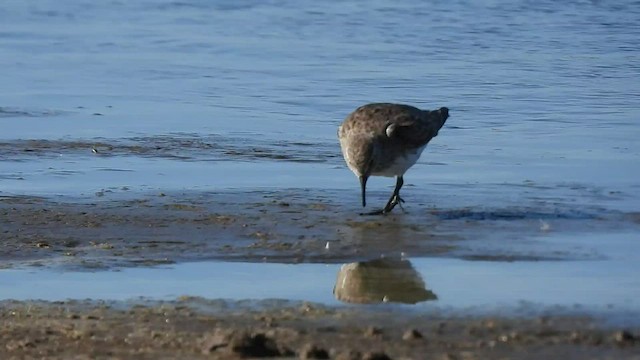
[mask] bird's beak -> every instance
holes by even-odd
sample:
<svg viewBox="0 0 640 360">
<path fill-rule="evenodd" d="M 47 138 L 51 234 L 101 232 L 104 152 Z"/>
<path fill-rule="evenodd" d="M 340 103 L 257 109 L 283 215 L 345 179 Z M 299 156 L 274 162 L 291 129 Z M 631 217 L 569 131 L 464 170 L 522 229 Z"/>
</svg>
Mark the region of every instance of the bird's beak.
<svg viewBox="0 0 640 360">
<path fill-rule="evenodd" d="M 369 176 L 360 176 L 359 178 L 361 187 L 362 197 L 362 206 L 365 207 L 366 205 L 366 184 L 368 177 Z"/>
</svg>

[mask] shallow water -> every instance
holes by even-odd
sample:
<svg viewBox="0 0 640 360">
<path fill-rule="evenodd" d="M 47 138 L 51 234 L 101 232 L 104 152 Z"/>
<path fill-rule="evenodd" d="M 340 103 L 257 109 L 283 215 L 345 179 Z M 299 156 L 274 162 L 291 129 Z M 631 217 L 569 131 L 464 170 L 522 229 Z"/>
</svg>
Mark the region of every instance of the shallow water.
<svg viewBox="0 0 640 360">
<path fill-rule="evenodd" d="M 627 233 L 608 237 L 606 245 L 599 236 L 582 236 L 568 239 L 569 243 L 580 246 L 591 246 L 601 259 L 578 261 L 493 262 L 427 258 L 403 259 L 385 258 L 350 264 L 299 264 L 200 262 L 153 268 L 136 268 L 117 271 L 85 272 L 63 272 L 32 269 L 13 269 L 0 271 L 0 300 L 14 299 L 18 300 L 37 299 L 55 301 L 71 299 L 131 300 L 141 297 L 147 300 L 171 300 L 183 296 L 233 300 L 248 300 L 285 299 L 297 301 L 309 301 L 331 305 L 343 303 L 372 304 L 412 304 L 413 311 L 427 311 L 435 309 L 472 313 L 520 311 L 525 310 L 535 312 L 539 309 L 555 309 L 560 313 L 568 310 L 597 313 L 606 313 L 608 317 L 622 319 L 626 315 L 640 312 L 640 279 L 635 276 L 640 252 L 640 242 L 629 248 L 624 245 L 632 234 Z M 627 319 L 625 323 L 632 324 L 633 320 Z"/>
<path fill-rule="evenodd" d="M 0 97 L 0 196 L 22 195 L 101 200 L 149 193 L 307 189 L 326 193 L 333 201 L 353 205 L 347 211 L 358 212 L 358 182 L 343 164 L 336 139 L 336 127 L 347 114 L 360 104 L 375 101 L 403 102 L 426 108 L 450 107 L 451 119 L 405 178 L 404 196 L 409 213 L 430 209 L 436 216 L 480 222 L 509 220 L 506 235 L 536 236 L 549 225 L 550 248 L 576 252 L 579 259 L 591 258 L 575 225 L 569 229 L 553 221 L 577 215 L 584 234 L 609 234 L 612 223 L 599 220 L 615 213 L 629 219 L 619 227 L 627 232 L 619 248 L 637 247 L 640 204 L 640 106 L 640 52 L 638 48 L 640 8 L 636 2 L 505 2 L 395 1 L 392 8 L 384 1 L 351 1 L 322 4 L 306 1 L 243 2 L 173 1 L 40 1 L 35 4 L 9 0 L 0 10 L 0 65 L 4 71 Z M 479 267 L 513 278 L 494 282 L 503 296 L 485 297 L 487 303 L 505 296 L 516 279 L 509 266 L 525 269 L 520 275 L 536 279 L 543 263 L 479 263 L 454 260 L 412 259 L 413 264 L 446 261 L 460 273 L 477 273 Z M 599 263 L 602 273 L 574 272 L 561 287 L 579 289 L 581 282 L 596 281 L 593 292 L 628 291 L 629 285 L 604 278 L 605 269 L 622 265 L 616 259 Z M 489 248 L 505 247 L 524 260 L 531 247 L 508 243 L 496 225 L 477 229 Z M 394 180 L 371 179 L 369 204 L 384 204 Z M 177 265 L 174 274 L 193 266 L 223 267 L 232 271 L 234 265 L 222 264 Z M 553 294 L 538 287 L 537 301 L 554 303 Z M 297 265 L 323 274 L 337 271 L 317 265 Z M 161 279 L 164 270 L 129 270 Z M 120 273 L 63 274 L 87 279 Z M 447 291 L 434 280 L 434 291 L 447 300 Z M 27 287 L 23 297 L 38 297 L 37 287 Z M 632 281 L 629 274 L 621 270 L 619 280 Z M 235 295 L 257 296 L 233 287 Z M 462 284 L 473 287 L 477 279 L 466 278 Z M 587 262 L 569 262 L 562 266 L 586 266 Z M 276 265 L 253 265 L 260 272 Z M 422 275 L 432 285 L 429 270 Z M 122 298 L 139 295 L 122 291 Z M 558 268 L 551 276 L 568 273 Z"/>
</svg>

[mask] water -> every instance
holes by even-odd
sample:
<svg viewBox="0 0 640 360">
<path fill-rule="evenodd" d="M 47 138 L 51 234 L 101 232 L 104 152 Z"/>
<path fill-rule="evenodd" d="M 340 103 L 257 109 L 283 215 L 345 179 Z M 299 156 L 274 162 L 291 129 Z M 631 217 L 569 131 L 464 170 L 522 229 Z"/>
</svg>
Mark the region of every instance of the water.
<svg viewBox="0 0 640 360">
<path fill-rule="evenodd" d="M 640 52 L 638 48 L 640 9 L 639 2 L 452 1 L 347 1 L 324 3 L 297 1 L 53 1 L 28 2 L 7 0 L 0 10 L 0 66 L 3 70 L 0 103 L 0 195 L 35 195 L 70 198 L 91 198 L 105 189 L 126 189 L 131 194 L 165 191 L 249 191 L 257 188 L 330 190 L 343 202 L 358 205 L 357 181 L 342 163 L 335 128 L 354 107 L 373 101 L 403 102 L 427 108 L 450 107 L 451 118 L 417 164 L 405 175 L 405 198 L 415 207 L 432 207 L 442 210 L 483 207 L 499 212 L 517 205 L 532 213 L 554 206 L 598 214 L 639 212 L 640 208 L 640 123 Z M 382 204 L 394 181 L 373 178 L 369 188 Z M 638 243 L 637 223 L 621 226 L 627 233 L 622 248 Z M 571 238 L 557 233 L 551 238 L 559 245 L 571 243 Z M 467 272 L 482 263 L 457 263 Z M 594 274 L 575 274 L 576 278 L 591 279 Z"/>
<path fill-rule="evenodd" d="M 399 101 L 427 107 L 450 106 L 452 118 L 420 162 L 407 176 L 408 183 L 474 187 L 472 192 L 482 192 L 485 185 L 534 183 L 552 187 L 570 184 L 623 193 L 630 204 L 616 203 L 627 210 L 637 209 L 638 135 L 640 62 L 637 49 L 639 9 L 636 3 L 575 2 L 564 4 L 533 2 L 395 2 L 393 8 L 382 2 L 343 2 L 323 5 L 310 2 L 170 2 L 37 2 L 8 1 L 0 12 L 1 65 L 5 71 L 0 96 L 1 140 L 23 139 L 88 140 L 87 146 L 66 156 L 53 146 L 47 159 L 24 155 L 23 146 L 9 144 L 19 152 L 0 152 L 1 192 L 75 195 L 79 192 L 90 194 L 109 186 L 148 189 L 291 187 L 326 187 L 350 189 L 354 182 L 345 172 L 336 147 L 335 126 L 356 106 L 369 101 Z M 217 162 L 189 164 L 141 157 L 110 159 L 92 156 L 90 142 L 112 142 L 160 136 L 182 138 L 202 137 L 204 141 L 249 144 L 240 148 L 241 155 L 253 151 L 251 144 L 285 142 L 291 152 L 302 151 L 303 158 L 318 160 L 313 149 L 321 149 L 325 164 L 293 165 L 286 161 L 237 164 L 234 157 L 214 157 L 200 150 L 191 159 Z M 446 169 L 426 166 L 429 162 L 448 165 Z M 301 150 L 296 142 L 314 145 Z M 301 180 L 292 174 L 311 174 Z M 175 174 L 189 174 L 177 182 Z M 261 176 L 249 177 L 259 167 Z"/>
<path fill-rule="evenodd" d="M 623 314 L 637 313 L 640 308 L 640 280 L 636 275 L 640 242 L 630 248 L 624 247 L 632 233 L 608 237 L 608 244 L 604 244 L 598 236 L 568 238 L 568 242 L 593 247 L 604 259 L 581 261 L 496 262 L 420 258 L 406 259 L 386 258 L 361 262 L 354 268 L 354 264 L 296 264 L 196 262 L 158 268 L 137 268 L 118 271 L 86 272 L 54 272 L 35 269 L 13 269 L 0 272 L 0 300 L 15 299 L 35 299 L 55 301 L 70 299 L 130 300 L 138 298 L 172 300 L 182 296 L 196 296 L 215 299 L 240 300 L 287 299 L 297 301 L 311 301 L 331 305 L 346 303 L 398 305 L 412 304 L 411 311 L 446 310 L 456 312 L 536 311 L 539 307 L 554 308 L 558 311 L 575 311 L 605 313 L 610 317 L 619 317 Z M 633 323 L 633 319 L 627 318 L 626 323 Z"/>
</svg>

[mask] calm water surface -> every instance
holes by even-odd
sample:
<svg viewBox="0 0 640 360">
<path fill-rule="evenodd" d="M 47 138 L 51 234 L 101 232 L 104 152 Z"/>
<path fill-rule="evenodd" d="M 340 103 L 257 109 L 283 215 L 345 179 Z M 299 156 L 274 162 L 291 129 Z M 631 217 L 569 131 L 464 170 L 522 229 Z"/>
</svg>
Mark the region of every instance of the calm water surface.
<svg viewBox="0 0 640 360">
<path fill-rule="evenodd" d="M 309 143 L 338 152 L 335 133 L 337 124 L 359 104 L 375 101 L 398 101 L 428 108 L 446 105 L 452 109 L 451 122 L 406 179 L 422 186 L 430 183 L 473 184 L 477 192 L 487 183 L 534 181 L 552 185 L 568 182 L 638 191 L 640 145 L 636 140 L 640 132 L 640 58 L 638 49 L 640 4 L 633 1 L 606 2 L 482 1 L 476 2 L 422 1 L 349 1 L 324 4 L 308 1 L 65 1 L 28 2 L 8 0 L 0 10 L 0 64 L 4 72 L 0 95 L 0 139 L 123 139 L 144 136 L 222 136 L 236 142 Z M 223 165 L 206 163 L 190 165 L 207 175 L 176 184 L 169 175 L 164 182 L 153 179 L 160 168 L 180 174 L 188 166 L 175 162 L 144 159 L 95 160 L 87 150 L 76 155 L 38 161 L 0 153 L 3 192 L 71 192 L 121 184 L 184 187 L 218 185 L 212 175 Z M 323 184 L 336 187 L 353 185 L 338 156 L 319 165 L 294 167 L 283 161 L 272 163 L 273 169 L 291 172 L 315 171 L 325 176 L 315 183 L 262 176 L 246 186 L 317 186 Z M 135 171 L 101 181 L 100 168 L 121 168 Z M 61 183 L 76 177 L 86 185 L 66 190 Z M 49 169 L 76 171 L 61 179 L 45 171 Z M 430 161 L 447 165 L 443 167 L 425 166 Z M 229 175 L 243 175 L 238 168 Z M 220 179 L 222 188 L 231 185 Z M 200 153 L 201 160 L 212 159 Z"/>
<path fill-rule="evenodd" d="M 452 117 L 418 163 L 406 176 L 406 199 L 415 198 L 413 206 L 502 208 L 516 203 L 534 210 L 549 203 L 627 213 L 640 211 L 640 48 L 640 4 L 636 1 L 471 1 L 346 1 L 323 3 L 308 1 L 52 1 L 7 0 L 0 9 L 0 66 L 4 70 L 0 94 L 0 195 L 30 195 L 92 197 L 98 190 L 127 188 L 129 192 L 304 188 L 343 192 L 345 201 L 357 205 L 357 181 L 344 166 L 336 139 L 336 127 L 348 113 L 361 104 L 376 101 L 403 102 L 426 108 L 450 107 Z M 392 179 L 373 179 L 370 189 L 384 201 Z M 625 237 L 630 245 L 638 241 L 637 225 L 629 224 Z"/>
<path fill-rule="evenodd" d="M 245 300 L 287 299 L 297 301 L 312 301 L 330 305 L 347 304 L 373 304 L 385 308 L 401 306 L 404 310 L 464 313 L 536 314 L 541 309 L 552 309 L 560 313 L 575 312 L 602 315 L 612 322 L 636 326 L 640 321 L 640 279 L 634 275 L 637 268 L 637 256 L 628 254 L 640 252 L 640 243 L 636 242 L 627 248 L 629 233 L 608 237 L 609 244 L 604 244 L 598 236 L 567 237 L 567 242 L 594 247 L 610 261 L 541 261 L 534 264 L 527 262 L 503 262 L 467 261 L 456 259 L 402 259 L 383 258 L 350 264 L 298 264 L 202 262 L 181 264 L 157 268 L 136 268 L 119 271 L 85 272 L 62 272 L 33 269 L 8 269 L 0 272 L 0 301 L 8 299 L 35 299 L 55 301 L 70 299 L 132 300 L 141 297 L 148 299 L 171 300 L 187 295 L 212 299 Z"/>
</svg>

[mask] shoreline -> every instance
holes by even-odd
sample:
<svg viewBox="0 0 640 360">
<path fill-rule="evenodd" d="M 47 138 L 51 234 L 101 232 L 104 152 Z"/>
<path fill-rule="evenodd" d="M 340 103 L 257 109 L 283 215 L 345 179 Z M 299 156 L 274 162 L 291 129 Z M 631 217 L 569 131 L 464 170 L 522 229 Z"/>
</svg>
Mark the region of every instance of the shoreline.
<svg viewBox="0 0 640 360">
<path fill-rule="evenodd" d="M 200 193 L 136 194 L 120 199 L 110 194 L 99 196 L 92 201 L 88 199 L 48 198 L 25 196 L 0 196 L 0 227 L 3 232 L 3 246 L 0 250 L 0 267 L 51 266 L 71 270 L 100 270 L 206 260 L 293 263 L 344 263 L 387 256 L 398 257 L 447 257 L 471 260 L 502 261 L 589 260 L 601 257 L 588 249 L 564 246 L 551 240 L 566 234 L 613 233 L 621 231 L 637 231 L 640 220 L 638 212 L 600 211 L 583 207 L 553 206 L 546 208 L 507 206 L 498 208 L 474 207 L 435 208 L 416 205 L 405 212 L 399 211 L 385 216 L 371 217 L 358 215 L 358 209 L 347 207 L 339 201 L 343 193 L 339 192 L 293 189 L 278 191 Z"/>
<path fill-rule="evenodd" d="M 639 214 L 566 207 L 545 209 L 521 207 L 483 208 L 423 208 L 417 205 L 409 210 L 382 217 L 363 217 L 338 202 L 342 193 L 296 190 L 206 193 L 135 194 L 125 200 L 109 193 L 94 200 L 16 196 L 0 196 L 0 222 L 4 239 L 0 255 L 0 265 L 7 271 L 29 269 L 45 272 L 126 273 L 127 269 L 156 269 L 157 265 L 217 261 L 222 265 L 235 260 L 260 266 L 264 263 L 349 264 L 348 270 L 361 265 L 363 273 L 400 284 L 411 291 L 393 300 L 408 302 L 436 298 L 445 291 L 437 275 L 417 273 L 410 264 L 378 264 L 372 268 L 370 259 L 436 258 L 456 260 L 470 268 L 474 264 L 523 264 L 525 273 L 535 270 L 536 264 L 602 263 L 606 268 L 606 258 L 628 250 L 625 236 L 617 246 L 611 244 L 615 231 L 637 232 Z M 0 357 L 10 359 L 36 357 L 59 358 L 77 357 L 96 358 L 239 358 L 248 357 L 360 359 L 420 359 L 426 354 L 436 359 L 537 358 L 559 357 L 571 359 L 638 359 L 640 328 L 637 324 L 613 321 L 608 316 L 625 317 L 625 310 L 615 307 L 611 312 L 597 313 L 591 308 L 574 309 L 532 304 L 532 314 L 472 312 L 457 309 L 425 311 L 413 307 L 343 304 L 332 306 L 286 300 L 219 300 L 186 296 L 177 300 L 85 301 L 0 301 L 0 333 L 5 347 L 0 347 Z M 376 294 L 400 292 L 374 284 L 365 275 L 352 286 Z M 368 301 L 359 293 L 340 294 L 353 303 Z M 552 230 L 541 229 L 540 217 L 552 224 Z M 215 282 L 198 286 L 223 286 Z M 608 241 L 604 248 L 598 234 Z M 591 282 L 593 273 L 581 279 Z M 389 271 L 374 275 L 387 266 Z"/>
<path fill-rule="evenodd" d="M 104 357 L 125 359 L 144 358 L 240 358 L 375 359 L 419 359 L 426 355 L 438 359 L 463 359 L 508 358 L 531 359 L 554 357 L 573 359 L 637 359 L 640 345 L 640 328 L 606 327 L 586 316 L 539 316 L 530 318 L 493 316 L 444 316 L 436 314 L 419 315 L 378 309 L 370 311 L 352 307 L 333 308 L 310 303 L 264 302 L 259 306 L 238 302 L 229 302 L 186 297 L 172 302 L 136 303 L 107 303 L 79 301 L 53 302 L 2 302 L 0 313 L 2 338 L 5 346 L 0 348 L 0 356 L 7 359 L 30 357 L 64 358 L 69 356 Z"/>
</svg>

